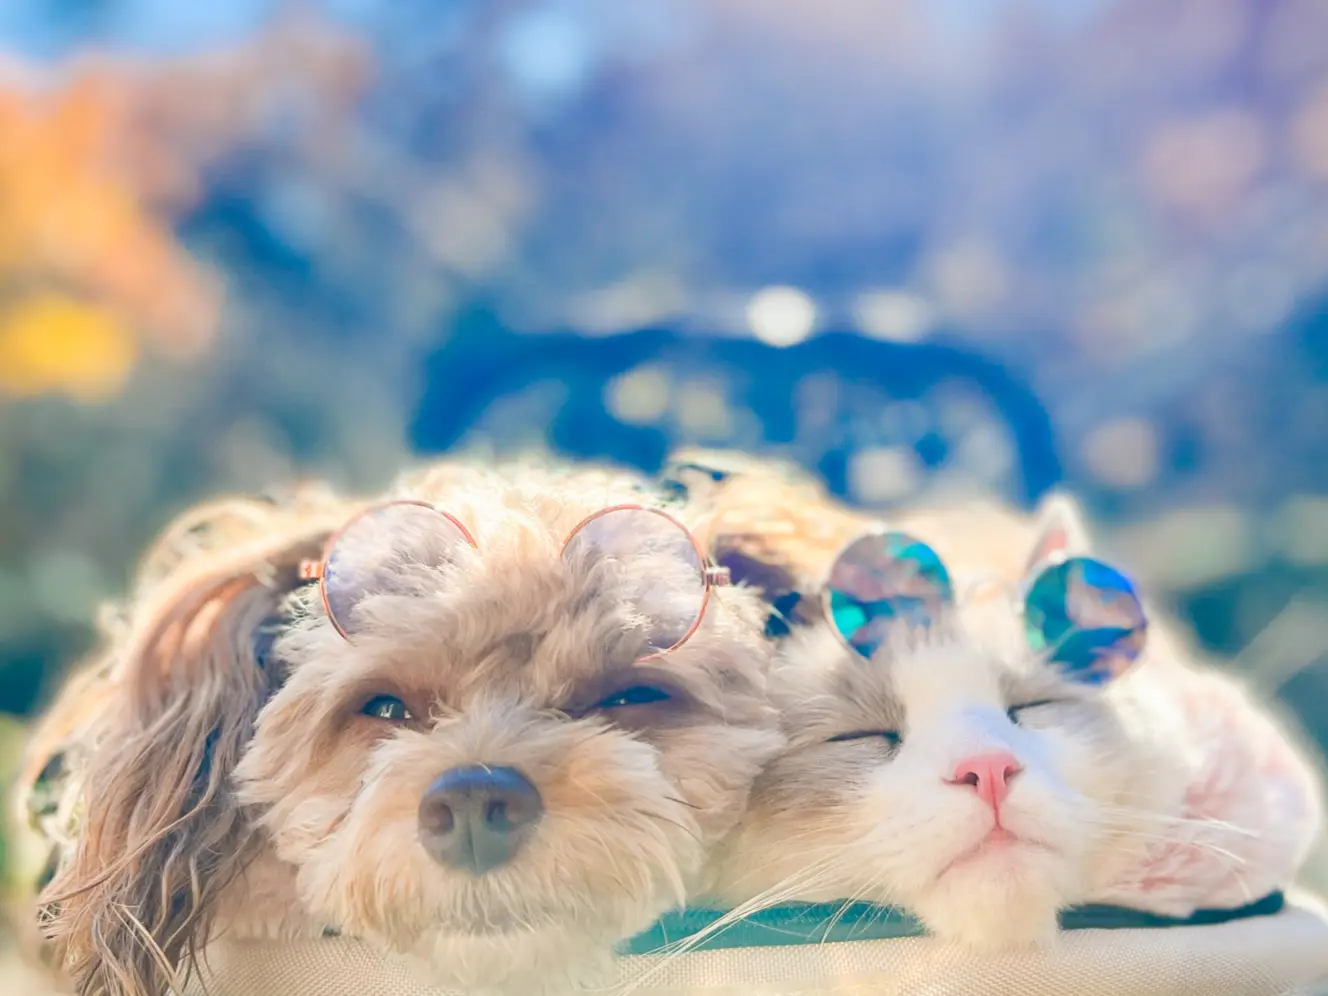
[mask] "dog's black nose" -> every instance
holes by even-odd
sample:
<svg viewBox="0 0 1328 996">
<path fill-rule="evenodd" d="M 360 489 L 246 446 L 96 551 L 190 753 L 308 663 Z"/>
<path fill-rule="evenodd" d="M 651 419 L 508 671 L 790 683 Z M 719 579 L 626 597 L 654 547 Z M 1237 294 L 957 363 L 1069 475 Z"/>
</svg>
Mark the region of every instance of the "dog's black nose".
<svg viewBox="0 0 1328 996">
<path fill-rule="evenodd" d="M 420 804 L 418 818 L 422 845 L 437 862 L 478 874 L 482 874 L 510 860 L 528 836 L 543 813 L 542 800 L 536 788 L 514 768 L 476 765 L 452 769 L 437 779 L 426 792 Z"/>
</svg>

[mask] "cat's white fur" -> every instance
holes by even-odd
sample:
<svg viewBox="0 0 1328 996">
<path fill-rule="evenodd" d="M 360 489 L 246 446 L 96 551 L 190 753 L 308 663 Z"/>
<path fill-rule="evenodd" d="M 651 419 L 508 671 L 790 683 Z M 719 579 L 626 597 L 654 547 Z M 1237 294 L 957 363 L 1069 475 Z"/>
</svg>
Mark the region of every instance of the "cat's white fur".
<svg viewBox="0 0 1328 996">
<path fill-rule="evenodd" d="M 1140 665 L 1103 689 L 1066 681 L 1030 654 L 1014 604 L 1021 583 L 1049 556 L 1085 553 L 1089 540 L 1075 505 L 1058 495 L 1032 519 L 991 504 L 920 512 L 889 522 L 932 545 L 951 572 L 960 603 L 954 623 L 923 632 L 900 632 L 869 663 L 848 652 L 824 622 L 795 629 L 778 654 L 770 685 L 790 738 L 790 749 L 770 765 L 754 790 L 747 815 L 714 864 L 712 902 L 861 899 L 907 906 L 936 934 L 988 949 L 1043 942 L 1056 935 L 1058 909 L 1085 902 L 1113 902 L 1180 916 L 1202 905 L 1240 905 L 1287 883 L 1319 829 L 1321 806 L 1315 776 L 1272 723 L 1227 679 L 1187 664 L 1184 648 L 1160 625 Z M 993 811 L 969 786 L 949 783 L 961 758 L 1006 750 L 1023 766 L 1000 809 L 1000 823 L 1017 839 L 989 842 Z M 833 736 L 879 729 L 899 730 L 903 741 L 894 749 L 881 737 L 829 742 Z M 1009 707 L 1054 699 L 1011 720 Z"/>
</svg>

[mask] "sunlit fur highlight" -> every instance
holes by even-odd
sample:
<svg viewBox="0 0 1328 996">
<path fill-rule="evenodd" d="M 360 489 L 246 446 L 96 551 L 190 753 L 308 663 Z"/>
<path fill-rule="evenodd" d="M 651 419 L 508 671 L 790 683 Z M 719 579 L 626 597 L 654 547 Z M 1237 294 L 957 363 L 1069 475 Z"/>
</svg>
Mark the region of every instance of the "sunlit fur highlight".
<svg viewBox="0 0 1328 996">
<path fill-rule="evenodd" d="M 1190 665 L 1184 648 L 1155 612 L 1145 661 L 1107 688 L 1088 688 L 1063 680 L 1030 653 L 1012 604 L 1022 585 L 1050 557 L 1087 553 L 1088 536 L 1074 503 L 1057 494 L 1030 518 L 988 501 L 901 512 L 886 522 L 931 544 L 950 570 L 961 605 L 954 619 L 927 632 L 901 632 L 868 663 L 846 650 L 822 618 L 818 599 L 804 598 L 795 627 L 773 664 L 771 690 L 791 743 L 758 780 L 746 818 L 715 857 L 710 899 L 717 904 L 863 899 L 907 906 L 940 936 L 987 949 L 1044 943 L 1055 937 L 1057 910 L 1090 900 L 1185 916 L 1202 904 L 1239 906 L 1291 881 L 1317 831 L 1321 808 L 1315 775 L 1269 718 L 1226 677 Z M 814 595 L 842 545 L 875 522 L 828 499 L 814 483 L 748 467 L 705 495 L 721 541 L 784 573 L 787 587 Z M 944 784 L 960 757 L 1007 749 L 1024 765 L 1001 809 L 1003 825 L 1027 841 L 964 859 L 992 825 L 990 810 L 971 791 Z M 827 744 L 829 737 L 878 728 L 897 730 L 904 739 L 895 754 L 881 738 Z M 1045 699 L 1056 703 L 1024 712 L 1017 726 L 1005 713 L 1009 707 Z"/>
<path fill-rule="evenodd" d="M 27 739 L 13 801 L 20 821 L 26 821 L 42 809 L 46 800 L 35 800 L 34 791 L 48 788 L 41 783 L 43 772 L 58 771 L 57 785 L 63 789 L 87 767 L 81 756 L 89 745 L 91 732 L 104 709 L 116 700 L 114 692 L 123 661 L 122 648 L 132 637 L 129 615 L 133 607 L 132 599 L 128 604 L 105 604 L 97 616 L 97 647 L 68 674 L 55 697 L 38 718 Z M 140 558 L 134 580 L 134 589 L 146 603 L 146 593 L 192 562 L 195 566 L 229 544 L 249 542 L 273 529 L 290 528 L 307 514 L 317 518 L 320 508 L 345 508 L 321 482 L 298 482 L 269 500 L 226 497 L 190 507 L 167 525 Z M 304 526 L 296 526 L 294 530 L 302 535 Z"/>
<path fill-rule="evenodd" d="M 166 531 L 176 539 L 157 546 L 145 559 L 132 598 L 121 613 L 102 657 L 57 703 L 40 744 L 62 745 L 83 763 L 67 784 L 76 795 L 77 833 L 58 873 L 41 895 L 41 926 L 54 968 L 80 996 L 145 996 L 165 992 L 187 975 L 212 928 L 224 893 L 236 882 L 262 846 L 250 818 L 231 793 L 230 776 L 251 735 L 253 720 L 277 678 L 254 661 L 252 635 L 295 583 L 298 560 L 316 553 L 329 527 L 347 513 L 298 500 L 284 505 L 238 499 L 191 511 Z"/>
</svg>

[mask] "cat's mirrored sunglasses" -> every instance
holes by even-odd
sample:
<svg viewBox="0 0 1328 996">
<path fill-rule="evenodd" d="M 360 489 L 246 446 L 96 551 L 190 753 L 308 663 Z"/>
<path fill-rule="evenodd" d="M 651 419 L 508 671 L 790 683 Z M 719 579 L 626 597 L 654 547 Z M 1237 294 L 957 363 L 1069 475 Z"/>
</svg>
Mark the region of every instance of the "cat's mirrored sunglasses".
<svg viewBox="0 0 1328 996">
<path fill-rule="evenodd" d="M 652 623 L 653 634 L 645 660 L 677 650 L 699 629 L 714 587 L 730 583 L 728 570 L 710 565 L 692 533 L 679 520 L 659 509 L 626 503 L 605 508 L 586 517 L 574 527 L 562 544 L 560 555 L 567 562 L 612 559 L 624 565 L 644 557 L 652 557 L 649 578 L 623 571 L 620 582 L 636 609 Z M 397 500 L 366 508 L 330 537 L 320 560 L 302 563 L 301 577 L 319 582 L 322 602 L 329 619 L 344 639 L 353 639 L 355 607 L 367 592 L 422 593 L 419 568 L 439 568 L 480 547 L 471 531 L 454 515 L 423 501 Z"/>
<path fill-rule="evenodd" d="M 1057 560 L 1040 569 L 1016 601 L 1031 649 L 1075 680 L 1092 683 L 1106 682 L 1126 671 L 1137 659 L 1144 646 L 1148 621 L 1132 582 L 1114 568 L 1093 558 L 1074 557 Z M 873 656 L 897 622 L 926 627 L 956 604 L 950 575 L 936 552 L 924 542 L 901 532 L 877 531 L 855 538 L 837 555 L 821 593 L 824 613 L 848 648 L 867 659 Z"/>
</svg>

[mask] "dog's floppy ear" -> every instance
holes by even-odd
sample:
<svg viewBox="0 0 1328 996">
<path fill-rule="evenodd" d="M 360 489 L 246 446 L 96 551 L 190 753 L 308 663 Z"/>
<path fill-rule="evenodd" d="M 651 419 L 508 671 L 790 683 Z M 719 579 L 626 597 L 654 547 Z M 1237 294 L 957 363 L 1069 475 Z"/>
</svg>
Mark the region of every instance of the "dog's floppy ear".
<svg viewBox="0 0 1328 996">
<path fill-rule="evenodd" d="M 29 831 L 37 835 L 48 852 L 47 862 L 34 880 L 27 883 L 38 893 L 47 886 L 69 852 L 70 835 L 73 831 L 73 807 L 78 795 L 77 778 L 87 754 L 88 735 L 109 696 L 111 654 L 103 646 L 67 679 L 58 696 L 36 724 L 28 738 L 16 787 L 16 815 Z"/>
<path fill-rule="evenodd" d="M 177 990 L 207 939 L 219 896 L 253 857 L 257 843 L 247 818 L 231 794 L 230 775 L 250 737 L 256 715 L 280 679 L 274 662 L 266 659 L 266 631 L 279 619 L 284 596 L 299 583 L 298 561 L 317 554 L 328 530 L 304 526 L 228 545 L 220 556 L 202 557 L 154 579 L 131 607 L 128 629 L 116 650 L 115 678 L 92 735 L 82 787 L 78 838 L 73 853 L 41 896 L 43 928 L 55 962 L 81 996 L 156 996 Z"/>
</svg>

